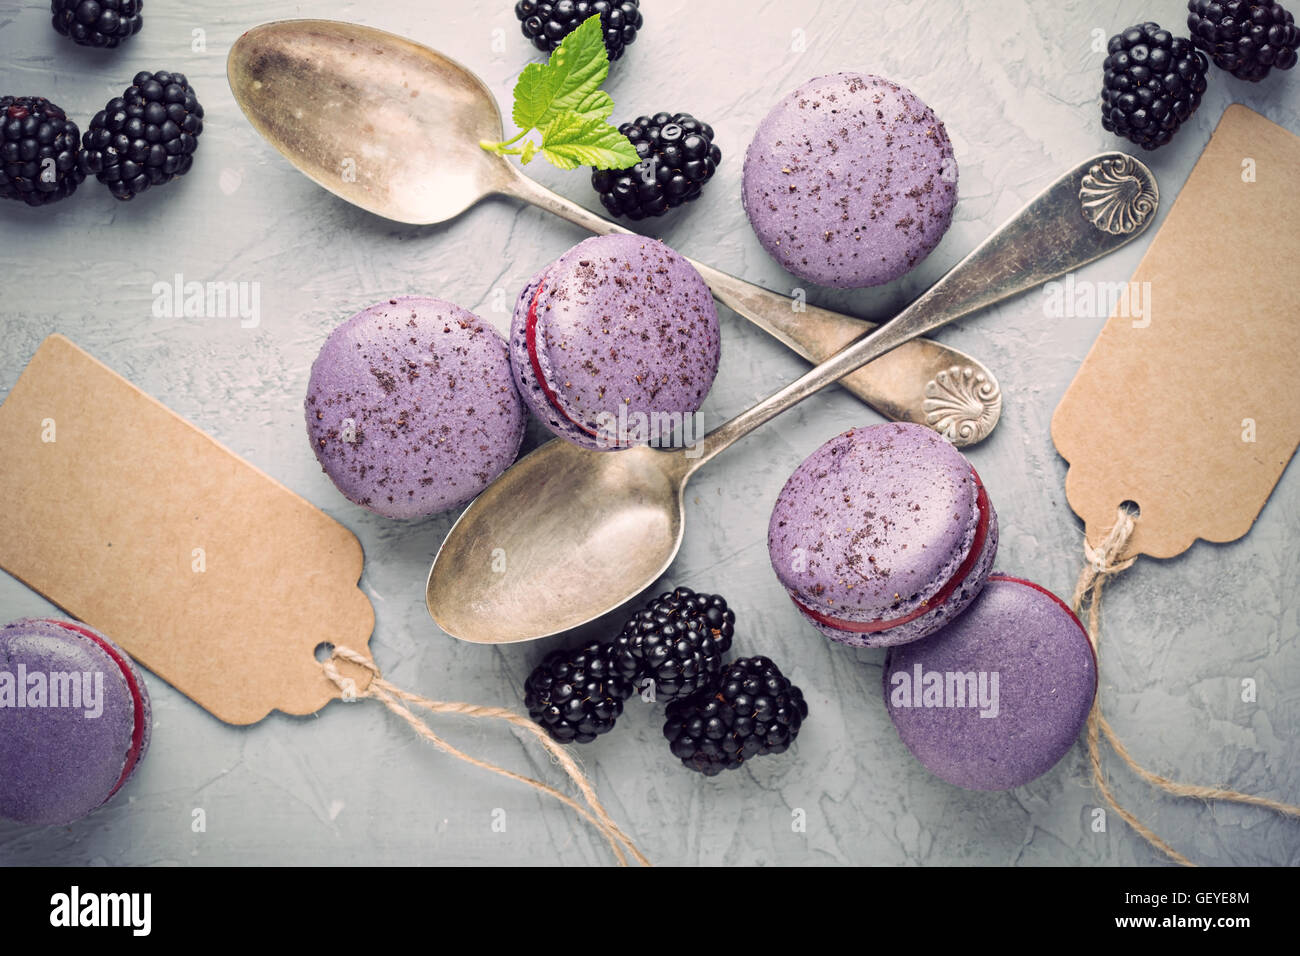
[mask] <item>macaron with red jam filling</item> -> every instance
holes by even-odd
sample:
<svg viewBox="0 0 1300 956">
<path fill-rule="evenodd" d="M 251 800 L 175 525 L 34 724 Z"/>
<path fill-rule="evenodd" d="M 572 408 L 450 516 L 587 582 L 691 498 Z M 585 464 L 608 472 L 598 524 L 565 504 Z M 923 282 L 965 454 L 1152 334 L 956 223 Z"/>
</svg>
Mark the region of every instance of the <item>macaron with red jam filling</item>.
<svg viewBox="0 0 1300 956">
<path fill-rule="evenodd" d="M 998 544 L 997 516 L 980 479 L 968 460 L 936 432 L 915 424 L 891 423 L 849 430 L 822 445 L 795 470 L 778 496 L 769 524 L 768 544 L 773 570 L 801 613 L 828 638 L 857 647 L 899 645 L 926 637 L 955 617 L 977 596 L 990 572 Z"/>
<path fill-rule="evenodd" d="M 510 334 L 511 364 L 519 392 L 530 409 L 557 436 L 593 450 L 617 450 L 648 442 L 661 445 L 693 440 L 693 414 L 701 408 L 716 375 L 720 356 L 720 338 L 715 304 L 707 284 L 688 261 L 658 240 L 632 235 L 597 236 L 579 243 L 534 276 L 517 299 Z"/>
<path fill-rule="evenodd" d="M 100 632 L 81 623 L 57 619 L 23 619 L 0 628 L 0 817 L 31 825 L 62 825 L 77 821 L 111 800 L 132 778 L 149 748 L 152 726 L 151 702 L 141 673 L 122 649 Z"/>
</svg>

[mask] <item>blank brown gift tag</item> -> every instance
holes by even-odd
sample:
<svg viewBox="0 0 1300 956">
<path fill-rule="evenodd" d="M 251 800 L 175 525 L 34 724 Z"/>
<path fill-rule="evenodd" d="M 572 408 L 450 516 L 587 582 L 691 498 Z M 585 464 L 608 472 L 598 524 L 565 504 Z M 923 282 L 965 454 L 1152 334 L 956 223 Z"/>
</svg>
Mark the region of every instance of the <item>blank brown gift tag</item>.
<svg viewBox="0 0 1300 956">
<path fill-rule="evenodd" d="M 374 623 L 373 608 L 357 586 L 364 559 L 360 544 L 352 533 L 63 338 L 55 334 L 44 341 L 0 409 L 0 497 L 8 506 L 0 550 L 0 566 L 71 614 L 106 633 L 138 661 L 219 718 L 233 724 L 255 723 L 274 709 L 297 715 L 313 713 L 342 693 L 325 675 L 313 651 L 323 640 L 365 651 Z M 349 663 L 341 667 L 362 692 L 369 685 L 369 670 Z"/>
<path fill-rule="evenodd" d="M 1300 289 L 1296 279 L 1300 248 L 1300 139 L 1244 106 L 1229 107 L 1133 277 L 1133 290 L 1149 289 L 1149 310 L 1140 319 L 1121 307 L 1111 315 L 1054 414 L 1051 433 L 1058 452 L 1069 464 L 1065 493 L 1073 510 L 1085 523 L 1088 542 L 1096 548 L 1115 522 L 1119 505 L 1135 501 L 1141 510 L 1125 553 L 1167 558 L 1185 551 L 1197 537 L 1216 542 L 1234 541 L 1250 529 L 1300 441 Z"/>
<path fill-rule="evenodd" d="M 0 566 L 75 616 L 108 634 L 141 663 L 221 719 L 234 724 L 253 724 L 273 710 L 309 715 L 337 697 L 374 697 L 441 751 L 558 799 L 591 824 L 608 843 L 620 864 L 649 862 L 602 806 L 591 783 L 571 755 L 533 721 L 502 708 L 432 700 L 402 690 L 381 677 L 367 649 L 374 624 L 373 608 L 357 586 L 363 563 L 362 548 L 352 533 L 57 334 L 43 342 L 0 410 L 0 499 L 10 504 L 6 531 L 0 539 Z M 578 788 L 586 806 L 539 781 L 455 749 L 419 719 L 415 710 L 506 723 L 546 751 Z M 318 663 L 313 652 L 322 641 L 336 645 L 330 657 Z"/>
</svg>

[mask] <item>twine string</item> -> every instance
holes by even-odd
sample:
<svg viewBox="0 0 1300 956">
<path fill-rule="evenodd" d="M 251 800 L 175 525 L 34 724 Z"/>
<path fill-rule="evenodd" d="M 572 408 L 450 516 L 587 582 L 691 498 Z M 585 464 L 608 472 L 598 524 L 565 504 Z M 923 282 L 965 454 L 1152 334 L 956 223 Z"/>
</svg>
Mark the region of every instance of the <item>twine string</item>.
<svg viewBox="0 0 1300 956">
<path fill-rule="evenodd" d="M 599 799 L 591 782 L 572 755 L 550 737 L 534 722 L 508 709 L 457 702 L 436 701 L 406 691 L 386 680 L 370 659 L 347 647 L 336 644 L 329 658 L 321 663 L 325 674 L 342 691 L 360 698 L 374 698 L 402 719 L 421 737 L 443 752 L 475 766 L 527 785 L 563 803 L 597 830 L 610 846 L 620 866 L 628 865 L 628 854 L 642 866 L 650 866 L 649 861 L 614 821 Z M 583 797 L 586 807 L 548 784 L 472 756 L 458 749 L 439 736 L 406 705 L 412 705 L 437 714 L 452 714 L 477 719 L 501 720 L 533 737 L 565 771 Z M 336 662 L 339 658 L 364 668 L 371 673 L 370 683 L 364 691 L 359 691 L 339 672 Z"/>
<path fill-rule="evenodd" d="M 1100 744 L 1103 737 L 1130 770 L 1145 782 L 1174 796 L 1235 802 L 1264 808 L 1291 817 L 1300 817 L 1300 807 L 1274 800 L 1219 787 L 1185 784 L 1151 772 L 1138 764 L 1103 715 L 1098 693 L 1088 718 L 1086 740 L 1093 781 L 1105 800 L 1122 819 L 1150 844 L 1181 865 L 1194 866 L 1193 862 L 1157 835 L 1132 813 L 1117 802 L 1104 774 Z M 1121 507 L 1115 523 L 1097 547 L 1084 540 L 1085 565 L 1080 574 L 1070 602 L 1071 609 L 1085 622 L 1085 628 L 1100 663 L 1100 615 L 1102 595 L 1105 583 L 1133 565 L 1138 556 L 1124 557 L 1137 520 Z"/>
<path fill-rule="evenodd" d="M 420 736 L 447 754 L 473 765 L 527 785 L 561 802 L 590 824 L 607 841 L 620 866 L 626 866 L 628 853 L 642 866 L 650 862 L 610 816 L 576 759 L 532 721 L 504 708 L 432 700 L 403 690 L 385 679 L 371 660 L 346 646 L 335 646 L 329 659 L 321 663 L 326 676 L 343 691 L 375 699 L 406 722 Z M 407 705 L 418 707 L 436 714 L 451 714 L 478 719 L 497 719 L 532 736 L 558 763 L 582 794 L 586 807 L 546 783 L 464 753 L 433 732 Z M 1088 716 L 1086 737 L 1092 780 L 1108 804 L 1141 837 L 1179 865 L 1196 866 L 1118 802 L 1106 778 L 1101 755 L 1102 737 L 1131 771 L 1148 784 L 1177 797 L 1229 801 L 1268 809 L 1286 816 L 1300 818 L 1300 806 L 1224 788 L 1181 783 L 1147 770 L 1137 762 L 1102 714 L 1099 694 Z M 1100 616 L 1103 590 L 1107 582 L 1133 565 L 1138 556 L 1124 557 L 1137 520 L 1121 507 L 1114 525 L 1096 548 L 1084 539 L 1085 562 L 1069 605 L 1084 622 L 1087 634 L 1100 663 Z M 368 670 L 372 675 L 368 688 L 358 693 L 340 673 L 334 660 L 343 659 Z"/>
</svg>

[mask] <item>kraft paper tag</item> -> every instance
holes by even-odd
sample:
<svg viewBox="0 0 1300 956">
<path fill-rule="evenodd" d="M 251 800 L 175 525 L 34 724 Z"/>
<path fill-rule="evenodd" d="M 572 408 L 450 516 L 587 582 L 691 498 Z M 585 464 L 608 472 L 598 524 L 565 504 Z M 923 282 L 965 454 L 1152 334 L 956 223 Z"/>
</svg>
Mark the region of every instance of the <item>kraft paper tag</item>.
<svg viewBox="0 0 1300 956">
<path fill-rule="evenodd" d="M 1300 441 L 1300 283 L 1296 282 L 1300 247 L 1300 139 L 1246 107 L 1229 107 L 1132 279 L 1131 294 L 1147 295 L 1148 314 L 1140 316 L 1121 299 L 1054 413 L 1051 432 L 1057 450 L 1069 464 L 1065 493 L 1073 510 L 1085 522 L 1088 541 L 1098 546 L 1123 501 L 1135 501 L 1141 512 L 1127 553 L 1165 558 L 1182 553 L 1199 537 L 1216 543 L 1236 540 L 1250 529 Z"/>
<path fill-rule="evenodd" d="M 352 533 L 63 338 L 55 334 L 43 342 L 0 409 L 0 498 L 8 507 L 0 543 L 0 566 L 72 615 L 107 634 L 138 661 L 219 718 L 233 724 L 255 723 L 273 710 L 300 715 L 315 712 L 341 693 L 325 676 L 313 653 L 320 642 L 345 644 L 365 655 L 374 621 L 373 608 L 357 586 L 363 563 L 362 548 Z M 368 686 L 368 673 L 358 666 L 339 664 L 361 692 Z"/>
</svg>

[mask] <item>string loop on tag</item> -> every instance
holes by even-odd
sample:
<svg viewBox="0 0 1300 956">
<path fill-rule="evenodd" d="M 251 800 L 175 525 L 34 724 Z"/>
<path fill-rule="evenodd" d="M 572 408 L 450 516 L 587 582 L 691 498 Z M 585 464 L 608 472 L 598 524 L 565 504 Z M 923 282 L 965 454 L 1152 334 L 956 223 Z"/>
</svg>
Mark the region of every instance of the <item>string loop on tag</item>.
<svg viewBox="0 0 1300 956">
<path fill-rule="evenodd" d="M 1137 763 L 1102 714 L 1099 693 L 1089 714 L 1086 739 L 1093 781 L 1112 809 L 1144 839 L 1180 865 L 1195 866 L 1193 862 L 1171 846 L 1117 802 L 1106 780 L 1102 766 L 1100 742 L 1102 735 L 1115 752 L 1136 775 L 1149 784 L 1175 796 L 1228 801 L 1266 808 L 1287 816 L 1300 817 L 1300 807 L 1223 788 L 1184 784 L 1151 772 Z M 1133 565 L 1138 556 L 1124 557 L 1138 518 L 1121 507 L 1115 523 L 1097 547 L 1092 547 L 1085 537 L 1083 544 L 1086 563 L 1080 574 L 1070 603 L 1071 609 L 1085 621 L 1085 627 L 1100 666 L 1100 611 L 1103 588 L 1107 581 Z M 1082 609 L 1087 604 L 1086 620 Z"/>
<path fill-rule="evenodd" d="M 478 767 L 526 784 L 566 805 L 595 828 L 609 844 L 620 866 L 627 866 L 629 854 L 641 865 L 650 866 L 648 860 L 612 819 L 599 799 L 591 782 L 571 754 L 551 738 L 533 721 L 507 709 L 456 702 L 435 701 L 403 690 L 385 679 L 377 667 L 370 659 L 347 647 L 336 645 L 322 666 L 327 677 L 343 691 L 356 697 L 373 698 L 407 722 L 417 734 L 445 753 Z M 535 738 L 568 775 L 583 796 L 586 807 L 546 783 L 474 757 L 459 750 L 437 735 L 406 705 L 412 705 L 437 714 L 453 714 L 472 718 L 501 720 Z M 361 691 L 338 671 L 336 660 L 344 660 L 367 669 L 373 675 L 367 688 Z"/>
</svg>

